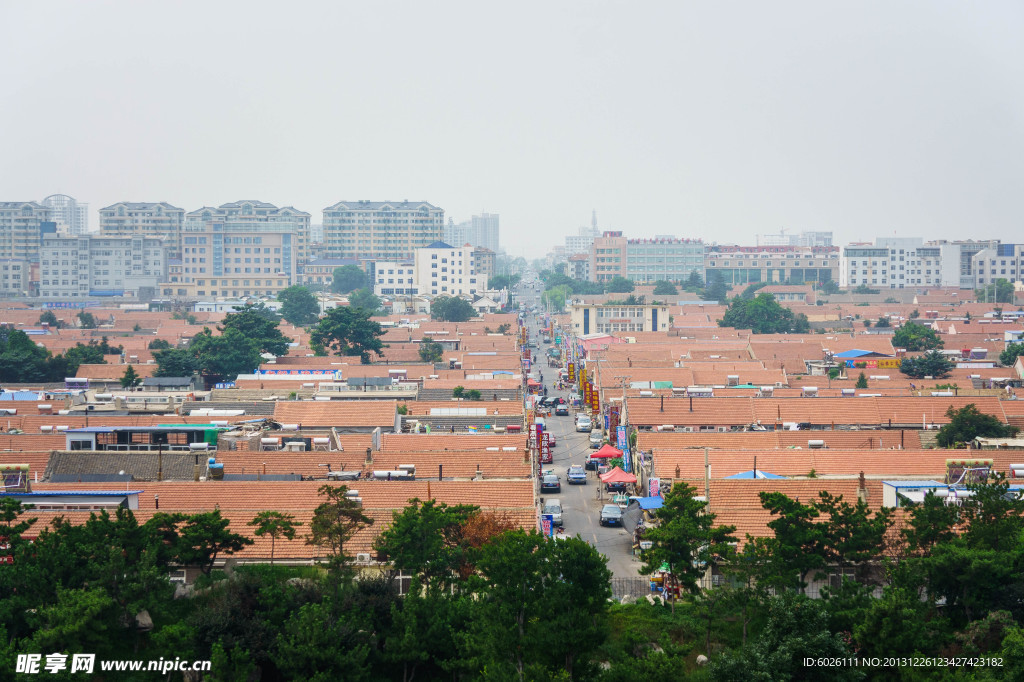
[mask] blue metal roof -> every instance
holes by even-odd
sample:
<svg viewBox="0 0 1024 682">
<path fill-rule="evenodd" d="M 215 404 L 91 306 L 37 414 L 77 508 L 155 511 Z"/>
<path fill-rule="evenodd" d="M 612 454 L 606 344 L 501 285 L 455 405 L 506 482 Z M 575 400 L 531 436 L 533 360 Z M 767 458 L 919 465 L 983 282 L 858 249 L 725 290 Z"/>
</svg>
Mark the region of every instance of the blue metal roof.
<svg viewBox="0 0 1024 682">
<path fill-rule="evenodd" d="M 873 354 L 873 352 L 865 350 L 851 349 L 853 350 L 844 351 L 833 355 L 834 358 L 855 358 Z"/>
<path fill-rule="evenodd" d="M 661 508 L 664 502 L 663 498 L 655 496 L 657 497 L 647 497 L 635 498 L 641 509 L 648 510 Z"/>
</svg>

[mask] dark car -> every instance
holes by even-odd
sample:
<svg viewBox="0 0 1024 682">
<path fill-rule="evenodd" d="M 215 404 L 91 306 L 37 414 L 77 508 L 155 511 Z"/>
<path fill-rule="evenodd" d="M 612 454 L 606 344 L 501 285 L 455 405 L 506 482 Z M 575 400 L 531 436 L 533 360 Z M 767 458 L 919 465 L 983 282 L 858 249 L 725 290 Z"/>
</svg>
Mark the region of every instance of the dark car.
<svg viewBox="0 0 1024 682">
<path fill-rule="evenodd" d="M 560 404 L 555 407 L 554 414 L 557 416 L 569 416 L 569 411 L 567 406 L 563 404 Z"/>
<path fill-rule="evenodd" d="M 540 489 L 542 493 L 551 492 L 560 492 L 560 482 L 558 476 L 553 474 L 548 474 L 543 477 Z"/>
<path fill-rule="evenodd" d="M 601 526 L 622 526 L 622 511 L 617 504 L 607 504 L 602 507 L 599 521 Z"/>
</svg>

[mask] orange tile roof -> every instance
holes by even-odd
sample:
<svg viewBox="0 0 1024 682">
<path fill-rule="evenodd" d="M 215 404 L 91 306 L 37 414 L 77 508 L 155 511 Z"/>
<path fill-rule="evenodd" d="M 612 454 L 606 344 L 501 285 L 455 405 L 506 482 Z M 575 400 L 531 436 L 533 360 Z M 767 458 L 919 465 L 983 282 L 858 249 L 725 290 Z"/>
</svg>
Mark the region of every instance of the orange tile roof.
<svg viewBox="0 0 1024 682">
<path fill-rule="evenodd" d="M 398 401 L 390 400 L 347 401 L 277 401 L 274 406 L 274 419 L 282 423 L 291 423 L 306 426 L 371 427 L 380 426 L 393 428 Z"/>
</svg>

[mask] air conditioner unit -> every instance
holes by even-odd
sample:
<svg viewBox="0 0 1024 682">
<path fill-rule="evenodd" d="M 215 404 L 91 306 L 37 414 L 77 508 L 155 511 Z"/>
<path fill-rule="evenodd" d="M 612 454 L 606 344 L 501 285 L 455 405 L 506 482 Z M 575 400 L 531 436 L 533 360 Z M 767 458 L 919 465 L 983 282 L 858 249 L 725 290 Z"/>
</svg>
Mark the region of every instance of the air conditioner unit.
<svg viewBox="0 0 1024 682">
<path fill-rule="evenodd" d="M 725 426 L 721 426 L 717 427 L 717 432 L 727 432 L 729 431 L 729 427 Z"/>
<path fill-rule="evenodd" d="M 370 553 L 358 553 L 355 558 L 356 563 L 362 564 L 366 564 L 370 563 Z"/>
<path fill-rule="evenodd" d="M 693 427 L 689 426 L 685 426 L 678 429 L 683 432 L 692 433 L 693 431 Z"/>
</svg>

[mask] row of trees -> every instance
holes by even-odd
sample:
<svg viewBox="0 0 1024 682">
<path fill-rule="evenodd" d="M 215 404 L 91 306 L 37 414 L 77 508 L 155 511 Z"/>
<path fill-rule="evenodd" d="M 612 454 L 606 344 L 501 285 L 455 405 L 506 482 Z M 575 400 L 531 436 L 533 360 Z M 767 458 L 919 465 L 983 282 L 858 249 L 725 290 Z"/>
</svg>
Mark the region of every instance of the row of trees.
<svg viewBox="0 0 1024 682">
<path fill-rule="evenodd" d="M 33 339 L 23 331 L 3 325 L 0 329 L 0 381 L 15 383 L 61 382 L 67 377 L 74 377 L 81 364 L 105 364 L 104 355 L 119 355 L 123 353 L 123 347 L 110 345 L 109 340 L 104 336 L 100 342 L 93 340 L 86 344 L 78 343 L 61 354 L 55 355 L 45 348 L 37 345 Z"/>
</svg>

